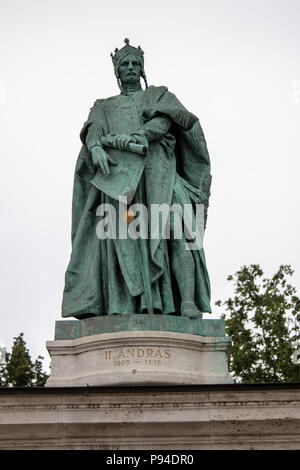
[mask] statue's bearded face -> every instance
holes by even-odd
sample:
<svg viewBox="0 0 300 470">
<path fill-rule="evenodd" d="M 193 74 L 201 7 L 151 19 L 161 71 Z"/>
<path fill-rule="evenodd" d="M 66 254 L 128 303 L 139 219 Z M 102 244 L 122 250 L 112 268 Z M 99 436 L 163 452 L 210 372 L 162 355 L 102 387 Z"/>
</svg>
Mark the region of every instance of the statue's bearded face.
<svg viewBox="0 0 300 470">
<path fill-rule="evenodd" d="M 119 75 L 119 77 L 122 83 L 135 83 L 139 81 L 140 80 L 141 72 L 141 66 L 140 62 L 137 57 L 132 54 L 129 54 L 129 55 L 122 59 L 118 69 Z"/>
</svg>

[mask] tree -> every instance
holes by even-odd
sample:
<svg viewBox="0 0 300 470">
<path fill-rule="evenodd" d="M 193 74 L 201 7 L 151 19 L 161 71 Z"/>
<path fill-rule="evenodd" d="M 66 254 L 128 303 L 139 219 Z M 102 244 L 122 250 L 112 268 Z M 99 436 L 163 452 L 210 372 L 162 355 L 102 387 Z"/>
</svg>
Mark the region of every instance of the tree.
<svg viewBox="0 0 300 470">
<path fill-rule="evenodd" d="M 225 319 L 226 333 L 232 337 L 232 346 L 230 370 L 235 379 L 244 383 L 259 382 L 291 382 L 300 381 L 300 365 L 295 364 L 292 357 L 300 347 L 299 341 L 300 337 L 300 299 L 296 294 L 296 289 L 288 281 L 288 276 L 292 276 L 293 271 L 289 265 L 281 265 L 276 273 L 269 279 L 265 277 L 260 265 L 253 264 L 249 266 L 244 266 L 233 275 L 228 276 L 228 280 L 234 282 L 235 290 L 234 296 L 224 302 L 218 301 L 216 305 L 225 307 L 226 313 L 221 317 Z"/>
<path fill-rule="evenodd" d="M 48 375 L 42 371 L 42 363 L 43 357 L 39 355 L 34 364 L 32 361 L 24 339 L 24 334 L 20 332 L 19 336 L 14 338 L 14 341 L 11 354 L 6 353 L 6 360 L 0 365 L 0 387 L 11 387 L 44 386 L 47 379 Z"/>
</svg>

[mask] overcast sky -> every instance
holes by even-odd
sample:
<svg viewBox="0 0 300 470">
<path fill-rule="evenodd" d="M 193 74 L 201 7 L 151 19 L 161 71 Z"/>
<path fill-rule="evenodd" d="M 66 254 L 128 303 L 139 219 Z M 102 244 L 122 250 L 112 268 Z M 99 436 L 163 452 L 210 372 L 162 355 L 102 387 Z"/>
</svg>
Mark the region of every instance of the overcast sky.
<svg viewBox="0 0 300 470">
<path fill-rule="evenodd" d="M 118 94 L 110 56 L 115 47 L 122 47 L 124 38 L 129 37 L 133 45 L 141 45 L 145 53 L 145 68 L 149 84 L 167 86 L 189 110 L 198 116 L 203 127 L 211 157 L 213 181 L 207 229 L 204 242 L 208 267 L 211 279 L 213 303 L 230 295 L 232 287 L 225 278 L 245 264 L 260 263 L 267 275 L 274 273 L 281 264 L 291 264 L 296 271 L 291 281 L 300 289 L 299 228 L 300 86 L 300 0 L 153 0 L 149 1 L 55 0 L 1 0 L 0 38 L 1 62 L 0 70 L 1 196 L 1 313 L 0 342 L 10 348 L 13 337 L 23 331 L 32 357 L 43 354 L 46 366 L 50 363 L 44 342 L 53 338 L 55 321 L 61 319 L 61 304 L 65 272 L 70 256 L 71 204 L 74 167 L 80 148 L 79 132 L 95 99 Z"/>
</svg>

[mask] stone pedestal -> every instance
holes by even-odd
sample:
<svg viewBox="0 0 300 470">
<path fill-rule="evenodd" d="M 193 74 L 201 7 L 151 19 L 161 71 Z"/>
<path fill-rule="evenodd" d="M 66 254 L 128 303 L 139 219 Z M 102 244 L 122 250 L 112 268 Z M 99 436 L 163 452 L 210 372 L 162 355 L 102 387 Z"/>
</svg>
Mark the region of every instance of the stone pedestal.
<svg viewBox="0 0 300 470">
<path fill-rule="evenodd" d="M 227 362 L 228 338 L 208 337 L 172 332 L 155 332 L 143 331 L 137 332 L 105 333 L 73 340 L 57 340 L 46 344 L 52 360 L 51 367 L 51 375 L 47 382 L 47 386 L 111 385 L 174 384 L 231 383 L 232 381 L 228 373 Z"/>
<path fill-rule="evenodd" d="M 233 381 L 228 372 L 228 357 L 230 346 L 230 338 L 225 337 L 224 321 L 218 320 L 193 320 L 178 316 L 141 315 L 125 316 L 100 317 L 79 321 L 59 321 L 56 325 L 55 341 L 47 341 L 47 348 L 51 357 L 51 374 L 45 386 L 51 387 L 72 386 L 148 385 L 152 384 L 167 385 L 232 383 Z"/>
</svg>

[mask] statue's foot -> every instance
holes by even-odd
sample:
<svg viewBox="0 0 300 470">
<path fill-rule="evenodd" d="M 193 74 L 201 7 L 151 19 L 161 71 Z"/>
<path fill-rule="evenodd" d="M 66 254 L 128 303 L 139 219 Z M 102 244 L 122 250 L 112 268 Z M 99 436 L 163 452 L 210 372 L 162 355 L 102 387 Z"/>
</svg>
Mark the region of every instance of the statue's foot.
<svg viewBox="0 0 300 470">
<path fill-rule="evenodd" d="M 202 317 L 202 313 L 196 306 L 193 302 L 183 302 L 181 306 L 181 314 L 182 316 L 186 316 L 190 318 L 196 318 L 201 319 Z"/>
</svg>

